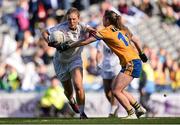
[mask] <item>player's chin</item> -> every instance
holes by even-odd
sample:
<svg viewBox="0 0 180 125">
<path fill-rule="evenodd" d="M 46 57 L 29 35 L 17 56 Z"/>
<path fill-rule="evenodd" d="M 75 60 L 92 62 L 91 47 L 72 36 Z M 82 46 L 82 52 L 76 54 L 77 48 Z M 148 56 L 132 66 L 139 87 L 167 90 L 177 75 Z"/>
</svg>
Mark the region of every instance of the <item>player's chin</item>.
<svg viewBox="0 0 180 125">
<path fill-rule="evenodd" d="M 77 25 L 75 24 L 71 24 L 69 25 L 70 29 L 74 29 L 74 31 L 77 27 Z"/>
</svg>

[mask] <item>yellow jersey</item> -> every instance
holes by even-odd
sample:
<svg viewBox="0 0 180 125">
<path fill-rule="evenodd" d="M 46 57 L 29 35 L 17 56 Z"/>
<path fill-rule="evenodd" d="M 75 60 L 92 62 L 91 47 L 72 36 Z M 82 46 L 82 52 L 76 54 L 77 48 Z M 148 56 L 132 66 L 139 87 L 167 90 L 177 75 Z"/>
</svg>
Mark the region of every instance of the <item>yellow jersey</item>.
<svg viewBox="0 0 180 125">
<path fill-rule="evenodd" d="M 124 66 L 130 61 L 134 60 L 135 59 L 140 59 L 138 54 L 133 47 L 129 42 L 129 40 L 127 36 L 126 37 L 126 32 L 122 30 L 120 30 L 111 25 L 97 32 L 97 37 L 101 38 L 115 54 L 119 57 L 121 65 Z"/>
</svg>

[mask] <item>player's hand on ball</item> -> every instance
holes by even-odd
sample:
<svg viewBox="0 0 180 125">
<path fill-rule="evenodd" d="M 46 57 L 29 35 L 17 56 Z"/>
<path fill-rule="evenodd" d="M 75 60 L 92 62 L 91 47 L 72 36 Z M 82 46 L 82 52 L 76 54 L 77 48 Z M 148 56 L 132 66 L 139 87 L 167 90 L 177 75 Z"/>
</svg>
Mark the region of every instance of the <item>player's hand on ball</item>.
<svg viewBox="0 0 180 125">
<path fill-rule="evenodd" d="M 69 49 L 70 47 L 69 42 L 65 42 L 61 44 L 57 47 L 56 48 L 60 53 Z"/>
<path fill-rule="evenodd" d="M 139 54 L 140 59 L 144 62 L 144 63 L 148 61 L 148 59 L 146 55 L 144 54 L 146 53 L 143 53 Z"/>
<path fill-rule="evenodd" d="M 52 36 L 48 36 L 48 46 L 52 47 L 56 47 L 57 41 L 52 40 L 52 38 L 49 38 Z"/>
<path fill-rule="evenodd" d="M 58 31 L 53 31 L 48 37 L 48 46 L 55 47 L 56 48 L 63 43 L 69 40 L 67 36 L 66 38 L 66 36 L 62 31 L 56 30 Z"/>
</svg>

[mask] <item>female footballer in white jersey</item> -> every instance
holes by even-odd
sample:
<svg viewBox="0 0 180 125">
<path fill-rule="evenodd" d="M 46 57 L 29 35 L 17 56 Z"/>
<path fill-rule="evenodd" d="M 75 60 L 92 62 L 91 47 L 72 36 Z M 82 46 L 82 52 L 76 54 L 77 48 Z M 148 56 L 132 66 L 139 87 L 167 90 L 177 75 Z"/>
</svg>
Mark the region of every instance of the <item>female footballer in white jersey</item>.
<svg viewBox="0 0 180 125">
<path fill-rule="evenodd" d="M 82 82 L 83 77 L 82 68 L 82 62 L 81 53 L 83 48 L 81 47 L 76 47 L 78 48 L 73 48 L 68 50 L 61 53 L 57 51 L 56 50 L 55 56 L 53 61 L 54 65 L 54 68 L 57 76 L 61 82 L 64 88 L 64 92 L 69 101 L 69 103 L 74 111 L 77 113 L 80 113 L 80 118 L 82 119 L 87 118 L 86 114 L 84 112 L 85 99 L 85 95 Z M 85 37 L 87 32 L 93 31 L 93 29 L 86 25 L 80 24 L 80 15 L 79 11 L 75 8 L 70 8 L 65 15 L 67 19 L 66 21 L 59 24 L 49 29 L 42 33 L 43 36 L 46 41 L 48 41 L 48 36 L 54 31 L 59 30 L 63 32 L 70 40 L 71 38 L 71 42 L 75 42 L 81 40 Z M 73 96 L 73 85 L 76 93 L 76 102 Z M 76 103 L 77 100 L 77 105 Z"/>
<path fill-rule="evenodd" d="M 103 79 L 104 89 L 105 94 L 107 99 L 110 103 L 111 105 L 111 109 L 109 115 L 109 117 L 116 117 L 118 116 L 118 112 L 119 106 L 115 100 L 115 98 L 112 93 L 112 91 L 111 89 L 112 83 L 115 77 L 120 72 L 121 68 L 120 64 L 119 59 L 110 49 L 104 42 L 98 42 L 97 47 L 97 56 L 103 55 L 102 56 L 102 60 L 98 65 L 101 71 L 101 75 Z"/>
</svg>

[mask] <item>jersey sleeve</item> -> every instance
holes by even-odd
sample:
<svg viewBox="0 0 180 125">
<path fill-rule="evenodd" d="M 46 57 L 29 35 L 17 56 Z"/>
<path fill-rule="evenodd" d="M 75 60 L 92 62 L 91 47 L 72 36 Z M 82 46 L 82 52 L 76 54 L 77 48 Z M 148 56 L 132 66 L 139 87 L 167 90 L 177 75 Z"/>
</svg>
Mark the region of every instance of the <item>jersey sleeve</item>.
<svg viewBox="0 0 180 125">
<path fill-rule="evenodd" d="M 109 38 L 109 34 L 106 28 L 105 28 L 101 30 L 96 33 L 96 36 L 101 39 L 108 39 Z"/>
<path fill-rule="evenodd" d="M 47 28 L 48 33 L 50 34 L 55 31 L 63 29 L 63 28 L 66 24 L 66 22 L 62 22 L 64 23 L 60 23 L 50 28 Z"/>
<path fill-rule="evenodd" d="M 52 32 L 57 30 L 57 26 L 53 26 L 55 27 L 47 28 L 48 34 L 51 34 Z"/>
<path fill-rule="evenodd" d="M 80 22 L 79 24 L 84 32 L 88 32 L 88 29 L 90 26 L 84 23 Z"/>
</svg>

